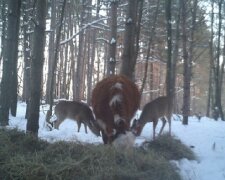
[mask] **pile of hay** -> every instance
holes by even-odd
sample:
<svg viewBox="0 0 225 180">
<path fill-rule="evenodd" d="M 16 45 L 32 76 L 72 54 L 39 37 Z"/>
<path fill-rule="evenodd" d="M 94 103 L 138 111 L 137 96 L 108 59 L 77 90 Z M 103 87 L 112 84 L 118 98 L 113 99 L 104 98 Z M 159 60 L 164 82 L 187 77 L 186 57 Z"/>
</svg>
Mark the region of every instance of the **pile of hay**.
<svg viewBox="0 0 225 180">
<path fill-rule="evenodd" d="M 159 142 L 156 141 L 149 144 L 144 148 L 133 148 L 129 151 L 123 152 L 119 152 L 113 146 L 85 144 L 68 142 L 59 142 L 51 144 L 23 133 L 16 130 L 10 130 L 0 129 L 0 179 L 33 179 L 37 180 L 50 179 L 55 180 L 60 179 L 69 180 L 74 179 L 85 180 L 89 179 L 98 180 L 104 179 L 115 180 L 113 179 L 122 180 L 142 179 L 167 180 L 177 180 L 181 179 L 175 168 L 169 163 L 170 158 L 176 159 L 186 157 L 187 152 L 190 153 L 187 147 L 180 148 L 180 142 L 178 142 L 172 138 L 168 139 L 167 136 L 162 136 Z M 175 141 L 172 143 L 163 143 L 163 137 L 167 141 Z M 172 155 L 175 151 L 176 156 Z"/>
</svg>

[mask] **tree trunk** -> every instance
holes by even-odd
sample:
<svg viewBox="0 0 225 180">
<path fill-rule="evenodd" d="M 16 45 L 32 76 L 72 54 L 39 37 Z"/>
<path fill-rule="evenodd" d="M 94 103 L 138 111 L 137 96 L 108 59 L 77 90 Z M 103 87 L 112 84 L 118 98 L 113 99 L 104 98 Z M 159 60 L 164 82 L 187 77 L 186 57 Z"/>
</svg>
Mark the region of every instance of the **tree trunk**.
<svg viewBox="0 0 225 180">
<path fill-rule="evenodd" d="M 68 55 L 69 57 L 68 53 L 69 54 L 68 48 L 69 50 L 69 44 L 67 44 L 69 43 L 65 44 L 65 55 L 63 69 L 62 84 L 61 93 L 60 98 L 66 98 L 67 96 L 67 81 L 68 65 L 68 61 L 69 63 L 68 58 L 69 60 Z M 69 37 L 69 31 L 68 31 L 65 29 L 65 33 L 67 31 L 66 35 L 67 33 L 67 37 Z"/>
<path fill-rule="evenodd" d="M 92 44 L 90 65 L 89 64 L 88 73 L 87 88 L 88 88 L 87 91 L 87 103 L 90 104 L 91 98 L 91 94 L 93 83 L 94 78 L 93 77 L 94 64 L 96 51 L 96 45 L 97 47 L 96 38 L 97 30 L 93 30 L 92 37 Z M 97 0 L 96 11 L 96 20 L 99 19 L 100 4 L 100 0 Z"/>
<path fill-rule="evenodd" d="M 197 8 L 198 0 L 194 0 L 192 11 L 192 19 L 190 33 L 190 37 L 188 38 L 190 42 L 188 50 L 189 49 L 187 58 L 188 59 L 184 58 L 184 89 L 183 108 L 183 115 L 184 119 L 183 120 L 183 124 L 188 124 L 188 116 L 190 115 L 190 111 L 191 97 L 190 98 L 191 92 L 191 84 L 192 68 L 193 56 L 194 56 L 193 52 L 194 40 L 194 36 L 196 25 L 196 20 Z M 184 1 L 183 4 L 183 23 L 187 22 L 186 21 L 186 15 L 184 14 L 186 11 L 186 5 Z M 185 29 L 183 31 L 184 34 L 182 35 L 186 36 L 187 34 L 187 30 Z M 183 24 L 183 28 L 188 28 L 186 26 L 186 25 Z M 182 50 L 186 51 L 185 49 Z M 182 39 L 185 40 L 185 39 L 186 38 Z"/>
<path fill-rule="evenodd" d="M 224 122 L 225 121 L 224 116 L 222 105 L 221 101 L 222 99 L 223 86 L 224 78 L 225 61 L 225 37 L 224 35 L 224 39 L 223 52 L 223 58 L 221 66 L 221 70 L 220 83 L 220 103 L 221 105 L 220 110 L 221 118 Z M 225 10 L 225 5 L 224 7 L 224 12 Z M 225 32 L 225 27 L 224 29 L 224 34 Z"/>
<path fill-rule="evenodd" d="M 222 86 L 221 82 L 222 76 L 222 69 L 220 67 L 220 61 L 221 49 L 220 51 L 221 45 L 221 39 L 222 21 L 222 8 L 223 0 L 220 0 L 218 3 L 219 12 L 218 15 L 219 22 L 218 27 L 217 49 L 216 62 L 215 80 L 215 98 L 214 113 L 214 117 L 217 121 L 220 116 L 224 121 L 224 118 L 221 101 Z"/>
<path fill-rule="evenodd" d="M 110 17 L 110 31 L 109 48 L 108 58 L 107 67 L 107 76 L 115 74 L 116 60 L 116 54 L 117 36 L 117 12 L 118 0 L 111 2 Z"/>
<path fill-rule="evenodd" d="M 143 93 L 146 82 L 148 69 L 149 59 L 151 52 L 150 53 L 152 46 L 153 38 L 155 34 L 155 31 L 157 19 L 159 11 L 159 0 L 157 2 L 156 10 L 153 18 L 153 22 L 151 28 L 152 26 L 149 36 L 149 38 L 147 50 L 147 54 L 145 62 L 144 76 L 142 82 L 141 89 L 140 91 L 142 96 L 142 92 Z M 150 73 L 152 72 L 151 70 Z M 150 76 L 152 76 L 151 74 Z M 150 17 L 149 18 L 150 20 Z M 152 89 L 152 86 L 151 87 Z"/>
<path fill-rule="evenodd" d="M 212 103 L 213 91 L 213 85 L 212 83 L 214 82 L 213 79 L 214 74 L 215 76 L 214 71 L 215 73 L 214 64 L 214 54 L 213 56 L 214 52 L 213 47 L 214 41 L 213 43 L 214 35 L 214 28 L 213 30 L 214 24 L 214 3 L 212 0 L 211 5 L 212 10 L 211 15 L 211 21 L 210 40 L 209 44 L 210 50 L 209 49 L 210 65 L 209 80 L 208 91 L 207 108 L 206 116 L 209 117 L 210 117 L 210 111 L 212 107 L 213 101 Z"/>
<path fill-rule="evenodd" d="M 176 15 L 175 13 L 176 19 L 176 23 L 175 36 L 173 49 L 172 60 L 172 70 L 171 78 L 172 82 L 171 89 L 172 87 L 171 92 L 173 95 L 173 108 L 174 112 L 177 112 L 176 105 L 175 106 L 176 92 L 176 75 L 177 75 L 176 71 L 178 56 L 179 47 L 180 31 L 180 0 L 177 0 Z"/>
<path fill-rule="evenodd" d="M 84 30 L 82 30 L 79 34 L 79 44 L 78 51 L 77 62 L 76 71 L 75 92 L 75 98 L 74 100 L 80 101 L 81 99 L 81 87 L 83 76 L 83 69 L 84 65 L 83 62 L 84 44 Z M 83 28 L 85 17 L 86 12 L 85 11 L 87 2 L 86 0 L 82 0 L 82 4 L 81 17 L 79 29 Z"/>
<path fill-rule="evenodd" d="M 87 73 L 86 72 L 87 56 L 88 52 L 89 54 L 87 46 L 88 44 L 88 30 L 87 30 L 84 35 L 83 37 L 84 39 L 83 53 L 81 65 L 81 80 L 79 94 L 80 94 L 79 97 L 79 101 L 83 100 L 85 99 L 84 95 L 86 90 L 85 82 L 86 78 L 85 78 Z"/>
<path fill-rule="evenodd" d="M 7 37 L 6 41 L 4 45 L 3 66 L 3 70 L 1 86 L 0 101 L 0 122 L 2 126 L 8 125 L 9 111 L 11 105 L 13 115 L 15 116 L 16 112 L 15 98 L 16 100 L 17 98 L 17 67 L 18 45 L 18 38 L 19 24 L 20 14 L 21 0 L 13 1 L 15 0 L 9 0 L 8 3 L 8 20 Z M 13 104 L 12 101 L 12 97 L 13 99 Z"/>
<path fill-rule="evenodd" d="M 122 62 L 120 74 L 122 74 L 126 76 L 132 80 L 134 80 L 134 74 L 136 62 L 135 55 L 135 40 L 136 26 L 137 8 L 137 4 L 138 6 L 137 0 L 131 0 L 133 1 L 128 1 L 128 7 L 126 17 L 125 31 L 124 38 L 124 49 L 122 57 Z"/>
<path fill-rule="evenodd" d="M 23 3 L 23 24 L 24 22 L 23 29 L 23 50 L 24 60 L 23 77 L 23 87 L 22 100 L 26 102 L 27 103 L 29 99 L 30 87 L 30 53 L 31 49 L 30 45 L 31 41 L 30 35 L 27 33 L 29 29 L 29 21 L 28 17 L 29 17 L 28 9 L 30 8 L 28 5 L 28 3 Z"/>
<path fill-rule="evenodd" d="M 35 25 L 33 36 L 33 48 L 31 66 L 31 92 L 30 105 L 30 109 L 28 117 L 27 125 L 26 130 L 27 128 L 27 133 L 29 133 L 37 137 L 38 133 L 39 125 L 39 120 L 40 102 L 42 87 L 43 66 L 44 58 L 45 35 L 45 24 L 46 26 L 45 20 L 47 8 L 47 2 L 46 0 L 42 0 L 36 2 L 37 7 Z"/>
<path fill-rule="evenodd" d="M 6 1 L 4 0 L 2 0 L 1 14 L 2 18 L 2 27 L 1 34 L 2 32 L 1 39 L 1 43 L 2 43 L 1 47 L 0 62 L 0 68 L 1 66 L 1 62 L 3 58 L 4 50 L 4 46 L 3 44 L 5 43 L 6 31 L 6 15 L 7 17 L 6 12 Z"/>
<path fill-rule="evenodd" d="M 172 26 L 171 21 L 172 23 L 171 16 L 171 0 L 166 0 L 166 14 L 167 30 L 167 69 L 166 82 L 166 86 L 167 96 L 172 98 L 173 94 L 173 90 L 174 88 L 172 86 L 172 69 L 173 69 L 172 66 Z"/>
<path fill-rule="evenodd" d="M 188 117 L 190 113 L 190 83 L 189 85 L 190 79 L 190 75 L 191 75 L 189 71 L 190 70 L 188 66 L 189 66 L 189 61 L 187 49 L 187 29 L 186 25 L 187 21 L 187 10 L 186 3 L 188 3 L 184 0 L 181 1 L 182 9 L 182 38 L 183 52 L 184 68 L 183 77 L 184 75 L 183 83 L 184 83 L 183 87 L 184 91 L 183 98 L 183 124 L 186 125 L 188 124 Z"/>
<path fill-rule="evenodd" d="M 54 83 L 55 81 L 55 72 L 58 60 L 59 45 L 61 34 L 62 25 L 63 21 L 65 8 L 66 2 L 66 0 L 63 1 L 62 9 L 60 17 L 59 28 L 57 32 L 56 39 L 56 44 L 54 52 L 54 58 L 52 64 L 53 62 L 52 66 L 52 70 L 50 75 L 52 78 L 51 77 L 50 92 L 50 104 L 49 104 L 50 106 L 48 112 L 46 116 L 46 120 L 48 123 L 52 114 L 53 100 Z"/>
<path fill-rule="evenodd" d="M 49 75 L 52 74 L 52 68 L 54 59 L 54 55 L 55 39 L 56 23 L 56 0 L 52 0 L 51 3 L 51 21 L 50 28 L 51 30 L 49 38 L 49 42 L 48 57 L 48 73 L 47 77 L 46 92 L 46 103 L 48 104 L 50 103 L 50 99 L 51 97 L 50 92 L 51 86 L 52 76 Z"/>
<path fill-rule="evenodd" d="M 15 27 L 16 27 L 15 32 L 15 40 L 13 44 L 14 45 L 13 50 L 13 52 L 11 48 L 11 52 L 13 55 L 13 65 L 12 78 L 11 85 L 12 83 L 11 90 L 11 103 L 10 108 L 11 106 L 11 112 L 12 116 L 16 117 L 17 107 L 17 101 L 18 83 L 17 71 L 18 57 L 18 48 L 19 34 L 20 20 L 20 16 L 21 0 L 18 0 L 18 7 L 17 7 Z"/>
<path fill-rule="evenodd" d="M 135 38 L 135 45 L 136 43 L 135 48 L 135 57 L 133 58 L 137 59 L 138 58 L 139 50 L 139 45 L 140 35 L 142 24 L 143 8 L 144 0 L 140 0 L 137 5 L 138 5 L 139 10 L 138 11 L 137 25 L 136 29 Z"/>
</svg>

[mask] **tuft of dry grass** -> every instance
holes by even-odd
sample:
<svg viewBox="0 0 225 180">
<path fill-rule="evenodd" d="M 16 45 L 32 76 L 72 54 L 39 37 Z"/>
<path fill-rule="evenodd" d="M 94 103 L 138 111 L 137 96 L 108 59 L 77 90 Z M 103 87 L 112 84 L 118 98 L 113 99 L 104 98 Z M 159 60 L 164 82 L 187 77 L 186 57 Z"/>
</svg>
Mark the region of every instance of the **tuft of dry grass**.
<svg viewBox="0 0 225 180">
<path fill-rule="evenodd" d="M 155 144 L 150 146 L 144 151 L 140 148 L 135 148 L 129 151 L 123 152 L 119 152 L 111 146 L 103 145 L 98 145 L 64 142 L 58 142 L 51 144 L 46 142 L 32 137 L 16 130 L 6 130 L 0 129 L 0 179 L 33 179 L 60 180 L 60 179 L 67 180 L 76 179 L 83 180 L 81 179 L 102 180 L 106 179 L 113 180 L 130 180 L 134 179 L 163 180 L 180 180 L 181 178 L 172 165 L 168 161 L 168 156 L 163 153 L 158 153 L 157 146 L 162 151 L 164 145 L 162 142 L 160 146 Z"/>
<path fill-rule="evenodd" d="M 161 156 L 162 156 L 168 160 L 178 160 L 184 158 L 188 158 L 186 159 L 192 160 L 196 159 L 196 157 L 192 150 L 184 144 L 178 139 L 172 136 L 171 136 L 167 133 L 168 134 L 164 134 L 156 138 L 156 140 L 144 143 L 145 149 L 152 150 L 156 152 Z"/>
</svg>

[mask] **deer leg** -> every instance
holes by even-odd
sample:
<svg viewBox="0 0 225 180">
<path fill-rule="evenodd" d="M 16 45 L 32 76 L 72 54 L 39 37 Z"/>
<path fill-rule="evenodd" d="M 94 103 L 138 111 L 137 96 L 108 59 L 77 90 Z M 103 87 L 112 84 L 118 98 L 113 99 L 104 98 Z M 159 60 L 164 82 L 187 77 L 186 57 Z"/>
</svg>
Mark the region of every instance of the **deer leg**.
<svg viewBox="0 0 225 180">
<path fill-rule="evenodd" d="M 158 121 L 157 119 L 153 119 L 153 140 L 155 140 L 155 132 Z"/>
<path fill-rule="evenodd" d="M 78 132 L 80 132 L 81 123 L 82 122 L 78 121 L 77 120 Z"/>
<path fill-rule="evenodd" d="M 162 125 L 161 129 L 160 130 L 159 134 L 160 136 L 165 126 L 166 122 L 166 121 L 165 117 L 162 117 L 161 119 L 163 124 Z"/>
<path fill-rule="evenodd" d="M 171 115 L 168 119 L 169 127 L 169 134 L 171 137 Z"/>
<path fill-rule="evenodd" d="M 87 134 L 87 126 L 84 122 L 85 133 Z"/>
</svg>

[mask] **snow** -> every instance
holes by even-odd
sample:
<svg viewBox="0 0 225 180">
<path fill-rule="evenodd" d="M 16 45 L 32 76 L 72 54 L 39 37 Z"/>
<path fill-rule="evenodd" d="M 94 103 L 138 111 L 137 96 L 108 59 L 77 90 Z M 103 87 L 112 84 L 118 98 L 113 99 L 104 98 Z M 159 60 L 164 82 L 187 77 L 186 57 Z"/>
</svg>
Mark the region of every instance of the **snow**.
<svg viewBox="0 0 225 180">
<path fill-rule="evenodd" d="M 190 161 L 186 159 L 182 159 L 178 161 L 171 161 L 177 168 L 179 172 L 184 180 L 210 180 L 214 179 L 219 180 L 225 180 L 225 122 L 220 120 L 218 121 L 204 117 L 200 121 L 195 117 L 189 117 L 189 125 L 184 126 L 181 121 L 177 116 L 173 116 L 172 125 L 172 134 L 178 138 L 189 147 L 192 147 L 192 149 L 195 153 L 199 159 Z M 60 125 L 59 130 L 55 130 L 49 131 L 44 121 L 45 119 L 45 114 L 43 110 L 47 107 L 42 107 L 40 112 L 39 129 L 39 137 L 50 142 L 53 142 L 61 140 L 70 141 L 78 141 L 84 143 L 103 144 L 101 137 L 96 137 L 88 128 L 88 133 L 86 135 L 83 124 L 81 127 L 80 132 L 77 132 L 77 125 L 75 121 L 67 119 Z M 26 103 L 19 103 L 18 106 L 17 117 L 10 117 L 9 128 L 16 128 L 25 131 L 26 127 L 26 121 L 24 117 L 26 108 Z M 152 123 L 147 123 L 143 130 L 141 136 L 136 138 L 135 142 L 137 145 L 146 140 L 152 139 Z M 168 123 L 163 131 L 168 133 Z M 161 126 L 160 120 L 157 127 L 157 133 Z"/>
<path fill-rule="evenodd" d="M 110 44 L 115 44 L 116 43 L 116 39 L 114 38 L 112 38 L 110 42 Z"/>
<path fill-rule="evenodd" d="M 127 21 L 127 23 L 132 23 L 132 18 L 128 18 Z"/>
<path fill-rule="evenodd" d="M 69 42 L 70 41 L 78 35 L 83 31 L 94 24 L 99 23 L 97 22 L 103 21 L 108 19 L 108 17 L 104 18 L 102 18 L 89 23 L 88 23 L 81 28 L 80 29 L 79 31 L 67 39 L 64 40 L 60 42 L 60 45 L 62 45 Z"/>
</svg>

